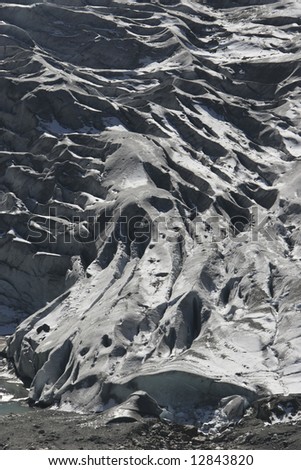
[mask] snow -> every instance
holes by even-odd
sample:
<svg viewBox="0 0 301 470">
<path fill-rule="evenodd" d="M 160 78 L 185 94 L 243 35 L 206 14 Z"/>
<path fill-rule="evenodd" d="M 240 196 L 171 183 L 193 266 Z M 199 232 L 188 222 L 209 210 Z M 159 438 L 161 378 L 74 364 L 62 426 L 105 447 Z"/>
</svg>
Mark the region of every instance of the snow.
<svg viewBox="0 0 301 470">
<path fill-rule="evenodd" d="M 115 130 L 125 132 L 127 131 L 126 127 L 123 124 L 118 118 L 112 117 L 110 118 L 103 118 L 103 122 L 106 128 L 107 129 L 113 131 Z"/>
<path fill-rule="evenodd" d="M 79 134 L 89 134 L 93 135 L 94 134 L 98 135 L 100 131 L 99 130 L 92 126 L 85 126 L 81 127 L 78 129 L 74 129 L 63 126 L 55 119 L 50 120 L 52 121 L 46 121 L 40 120 L 40 122 L 38 128 L 40 130 L 51 136 L 56 135 L 56 136 L 70 134 L 78 133 Z"/>
</svg>

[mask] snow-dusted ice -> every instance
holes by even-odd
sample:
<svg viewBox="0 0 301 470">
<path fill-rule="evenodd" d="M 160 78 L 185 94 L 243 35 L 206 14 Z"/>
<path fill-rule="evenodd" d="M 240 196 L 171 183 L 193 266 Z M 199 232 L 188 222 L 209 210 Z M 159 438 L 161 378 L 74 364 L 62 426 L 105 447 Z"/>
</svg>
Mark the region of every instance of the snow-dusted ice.
<svg viewBox="0 0 301 470">
<path fill-rule="evenodd" d="M 236 416 L 257 397 L 301 393 L 301 305 L 300 94 L 300 3 L 287 0 L 210 0 L 206 2 L 177 0 L 150 2 L 113 0 L 26 2 L 1 2 L 0 45 L 0 335 L 12 334 L 6 351 L 21 378 L 30 385 L 30 402 L 70 409 L 100 411 L 127 400 L 133 393 L 144 391 L 159 404 L 165 417 L 178 421 L 198 422 L 205 432 L 233 412 Z M 220 400 L 226 400 L 225 405 L 215 409 Z"/>
</svg>

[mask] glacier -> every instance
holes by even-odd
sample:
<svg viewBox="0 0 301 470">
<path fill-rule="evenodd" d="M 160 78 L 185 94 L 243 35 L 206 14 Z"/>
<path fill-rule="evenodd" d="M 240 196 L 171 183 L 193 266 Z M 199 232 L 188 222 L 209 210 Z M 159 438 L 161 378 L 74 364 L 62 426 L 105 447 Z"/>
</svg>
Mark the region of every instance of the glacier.
<svg viewBox="0 0 301 470">
<path fill-rule="evenodd" d="M 300 394 L 301 362 L 301 260 L 300 241 L 301 196 L 300 73 L 301 42 L 300 3 L 288 0 L 199 1 L 177 0 L 140 1 L 126 0 L 57 0 L 40 2 L 24 1 L 0 2 L 0 327 L 3 334 L 10 334 L 5 353 L 28 388 L 30 402 L 34 405 L 68 407 L 80 411 L 100 411 L 129 399 L 133 393 L 146 393 L 162 407 L 177 412 L 212 405 L 235 394 L 250 402 L 264 396 Z"/>
</svg>

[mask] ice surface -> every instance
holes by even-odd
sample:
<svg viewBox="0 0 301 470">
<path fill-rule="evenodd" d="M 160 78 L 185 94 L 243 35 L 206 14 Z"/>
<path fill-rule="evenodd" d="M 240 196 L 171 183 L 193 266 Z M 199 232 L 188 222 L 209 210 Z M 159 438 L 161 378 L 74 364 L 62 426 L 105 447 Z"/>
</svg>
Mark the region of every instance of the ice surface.
<svg viewBox="0 0 301 470">
<path fill-rule="evenodd" d="M 12 334 L 7 351 L 20 376 L 30 384 L 31 402 L 79 410 L 102 410 L 127 399 L 135 390 L 145 391 L 176 420 L 194 420 L 211 425 L 225 419 L 215 411 L 220 399 L 234 395 L 250 401 L 262 396 L 300 392 L 301 357 L 300 282 L 301 261 L 300 144 L 300 4 L 287 1 L 228 1 L 128 2 L 71 2 L 67 1 L 4 3 L 1 8 L 0 72 L 1 76 L 0 261 L 0 334 Z M 240 398 L 226 410 L 241 406 Z"/>
</svg>

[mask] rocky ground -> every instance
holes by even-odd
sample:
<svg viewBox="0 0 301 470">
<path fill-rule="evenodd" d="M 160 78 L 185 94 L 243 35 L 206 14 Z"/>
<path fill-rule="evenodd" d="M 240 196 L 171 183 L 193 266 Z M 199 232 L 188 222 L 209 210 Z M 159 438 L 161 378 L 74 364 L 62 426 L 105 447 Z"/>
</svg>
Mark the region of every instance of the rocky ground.
<svg viewBox="0 0 301 470">
<path fill-rule="evenodd" d="M 155 449 L 254 449 L 301 449 L 301 421 L 293 423 L 266 425 L 260 418 L 248 417 L 236 425 L 227 429 L 223 434 L 212 436 L 206 436 L 199 434 L 195 428 L 188 426 L 172 425 L 152 419 L 133 423 L 120 423 L 107 426 L 101 425 L 97 416 L 93 415 L 82 415 L 45 410 L 33 410 L 25 415 L 12 415 L 0 417 L 0 449 L 54 449 L 58 450 L 69 449 L 144 449 L 148 450 Z"/>
</svg>

